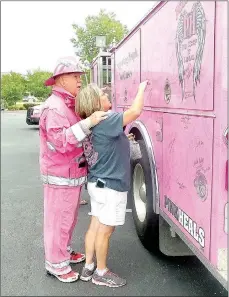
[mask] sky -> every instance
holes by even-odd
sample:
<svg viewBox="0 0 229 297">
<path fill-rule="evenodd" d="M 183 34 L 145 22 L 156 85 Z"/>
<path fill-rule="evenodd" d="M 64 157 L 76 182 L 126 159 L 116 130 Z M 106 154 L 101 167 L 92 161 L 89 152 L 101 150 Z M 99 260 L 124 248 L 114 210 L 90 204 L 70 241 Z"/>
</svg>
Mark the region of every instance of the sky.
<svg viewBox="0 0 229 297">
<path fill-rule="evenodd" d="M 104 9 L 114 12 L 119 20 L 129 28 L 127 29 L 132 29 L 147 13 L 154 5 L 154 1 L 64 1 L 42 1 L 38 2 L 28 1 L 1 1 L 1 73 L 13 71 L 24 74 L 29 70 L 33 70 L 38 68 L 52 72 L 58 59 L 63 56 L 74 55 L 74 50 L 70 39 L 75 36 L 72 26 L 73 22 L 83 26 L 85 18 L 89 15 L 97 15 L 100 9 Z"/>
</svg>

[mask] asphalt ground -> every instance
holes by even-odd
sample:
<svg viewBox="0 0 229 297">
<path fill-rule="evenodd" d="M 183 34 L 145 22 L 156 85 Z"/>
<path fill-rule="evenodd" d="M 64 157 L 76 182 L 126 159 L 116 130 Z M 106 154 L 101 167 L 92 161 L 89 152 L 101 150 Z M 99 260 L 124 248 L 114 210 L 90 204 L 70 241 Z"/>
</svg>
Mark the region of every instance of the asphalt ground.
<svg viewBox="0 0 229 297">
<path fill-rule="evenodd" d="M 121 288 L 114 289 L 96 286 L 90 282 L 86 283 L 80 281 L 70 284 L 64 284 L 53 278 L 46 276 L 44 266 L 43 236 L 42 232 L 43 224 L 43 196 L 39 173 L 38 155 L 39 149 L 39 131 L 37 126 L 28 126 L 25 122 L 25 112 L 1 112 L 1 180 L 2 184 L 1 195 L 1 296 L 227 296 L 227 292 L 199 261 L 196 257 L 168 258 L 151 254 L 140 243 L 135 231 L 131 212 L 126 213 L 126 222 L 124 226 L 117 228 L 111 240 L 108 264 L 111 270 L 127 279 L 127 285 Z M 74 250 L 84 251 L 84 236 L 89 223 L 90 204 L 80 207 L 78 224 L 75 230 L 73 244 Z M 77 270 L 82 269 L 82 264 L 77 264 L 72 267 Z M 82 198 L 89 199 L 85 190 Z"/>
</svg>

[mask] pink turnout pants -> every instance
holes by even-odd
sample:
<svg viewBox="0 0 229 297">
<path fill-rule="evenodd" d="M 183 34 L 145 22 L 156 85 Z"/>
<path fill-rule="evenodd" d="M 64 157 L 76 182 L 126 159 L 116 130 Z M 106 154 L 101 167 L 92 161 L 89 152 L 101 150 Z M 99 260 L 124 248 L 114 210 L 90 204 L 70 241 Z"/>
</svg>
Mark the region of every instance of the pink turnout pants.
<svg viewBox="0 0 229 297">
<path fill-rule="evenodd" d="M 70 262 L 71 242 L 74 229 L 77 222 L 78 212 L 80 199 L 81 187 L 69 187 L 63 188 L 56 186 L 44 185 L 44 237 L 45 259 L 45 267 L 50 272 L 58 275 L 62 275 L 71 272 Z"/>
</svg>

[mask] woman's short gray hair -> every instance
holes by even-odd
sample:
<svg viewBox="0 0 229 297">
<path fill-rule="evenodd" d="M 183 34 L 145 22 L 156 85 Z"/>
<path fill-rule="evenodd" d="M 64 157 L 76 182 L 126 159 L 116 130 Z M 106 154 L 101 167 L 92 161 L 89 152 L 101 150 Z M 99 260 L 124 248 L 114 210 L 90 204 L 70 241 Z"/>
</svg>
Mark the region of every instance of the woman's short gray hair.
<svg viewBox="0 0 229 297">
<path fill-rule="evenodd" d="M 84 119 L 88 117 L 96 111 L 97 111 L 101 110 L 100 99 L 101 96 L 103 92 L 102 91 L 97 85 L 98 84 L 91 83 L 93 84 L 89 84 L 80 91 L 78 96 L 76 100 L 77 100 L 76 105 L 76 111 L 82 119 Z"/>
</svg>

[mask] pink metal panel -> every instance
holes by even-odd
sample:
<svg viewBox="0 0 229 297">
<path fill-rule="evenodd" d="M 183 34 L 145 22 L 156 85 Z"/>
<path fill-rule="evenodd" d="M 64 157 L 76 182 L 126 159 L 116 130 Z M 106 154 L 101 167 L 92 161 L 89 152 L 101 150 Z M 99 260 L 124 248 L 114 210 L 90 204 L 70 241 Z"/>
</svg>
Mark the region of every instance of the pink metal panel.
<svg viewBox="0 0 229 297">
<path fill-rule="evenodd" d="M 228 92 L 227 87 L 227 75 L 228 65 L 227 42 L 227 2 L 216 2 L 216 38 L 215 42 L 216 46 L 215 53 L 215 86 L 214 91 L 216 119 L 214 129 L 214 149 L 213 158 L 214 162 L 213 185 L 212 217 L 211 228 L 212 226 L 211 257 L 211 262 L 219 269 L 223 271 L 222 266 L 227 267 L 227 262 L 226 258 L 222 261 L 220 255 L 223 250 L 225 251 L 225 255 L 227 255 L 227 210 L 226 206 L 228 202 L 228 194 L 227 183 L 228 179 L 227 168 L 227 130 L 228 126 L 227 117 Z"/>
<path fill-rule="evenodd" d="M 213 110 L 213 89 L 214 57 L 214 33 L 215 11 L 215 2 L 205 1 L 201 2 L 185 1 L 181 8 L 181 3 L 176 1 L 169 1 L 142 26 L 142 80 L 150 79 L 152 87 L 148 89 L 146 104 L 148 106 L 205 110 Z"/>
<path fill-rule="evenodd" d="M 202 251 L 206 258 L 209 258 L 210 238 L 210 226 L 211 204 L 212 195 L 211 191 L 212 175 L 212 156 L 213 134 L 213 119 L 191 116 L 187 116 L 168 114 L 164 114 L 163 120 L 163 194 L 161 197 L 161 207 L 166 214 L 176 223 L 195 246 Z"/>
<path fill-rule="evenodd" d="M 137 92 L 138 87 L 140 82 L 140 31 L 137 31 L 134 35 L 121 46 L 118 50 L 115 55 L 115 72 L 116 94 L 116 103 L 119 104 L 131 104 L 131 103 Z"/>
</svg>

